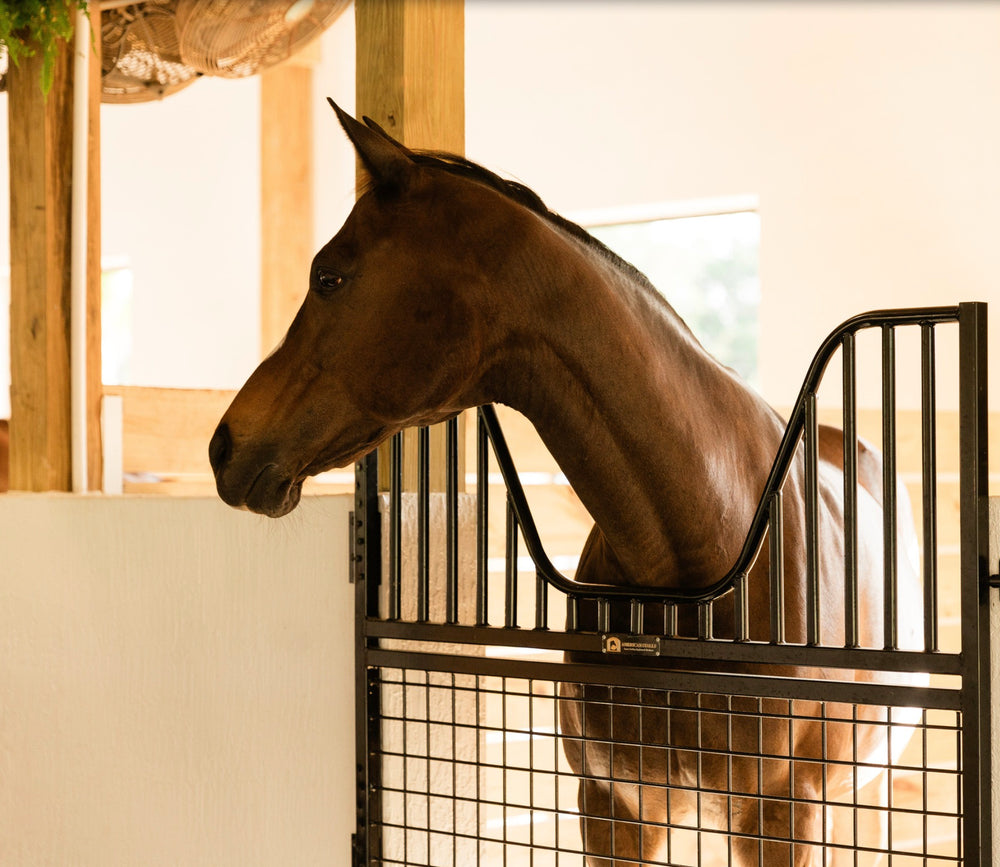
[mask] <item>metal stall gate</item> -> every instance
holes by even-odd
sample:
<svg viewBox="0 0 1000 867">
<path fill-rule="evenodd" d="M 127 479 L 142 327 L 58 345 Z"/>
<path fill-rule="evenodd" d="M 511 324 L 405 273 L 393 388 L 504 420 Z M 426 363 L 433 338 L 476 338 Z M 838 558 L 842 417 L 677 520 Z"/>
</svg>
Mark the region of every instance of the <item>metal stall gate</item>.
<svg viewBox="0 0 1000 867">
<path fill-rule="evenodd" d="M 417 435 L 415 492 L 402 491 L 402 441 L 393 441 L 386 493 L 379 493 L 375 455 L 358 466 L 355 522 L 358 822 L 353 851 L 357 865 L 584 865 L 665 864 L 977 865 L 991 862 L 988 615 L 985 304 L 877 312 L 851 319 L 824 341 L 805 379 L 738 563 L 714 587 L 694 597 L 636 588 L 600 588 L 576 583 L 556 571 L 545 552 L 492 407 L 479 409 L 473 492 L 465 493 L 456 422 L 448 423 L 446 490 L 430 491 L 428 433 Z M 827 412 L 819 386 L 828 367 L 835 387 L 835 415 L 845 431 L 845 484 L 844 641 L 831 644 L 820 623 L 817 567 L 810 569 L 806 642 L 787 641 L 781 559 L 782 487 L 790 473 L 804 473 L 808 498 L 816 499 L 818 418 Z M 884 641 L 865 647 L 857 630 L 858 401 L 872 390 L 882 399 L 875 434 L 884 456 Z M 920 622 L 903 616 L 897 581 L 897 521 L 909 519 L 895 487 L 898 445 L 915 441 L 920 467 L 911 480 L 922 548 Z M 747 611 L 746 577 L 760 550 L 770 550 L 770 611 Z M 639 804 L 638 814 L 608 822 L 608 806 L 578 793 L 581 780 Z M 921 397 L 916 425 L 898 426 L 897 382 L 914 385 Z M 958 431 L 939 431 L 939 396 L 958 392 Z M 789 664 L 843 674 L 804 680 L 781 675 Z M 802 725 L 822 733 L 810 751 L 793 746 Z M 763 779 L 777 768 L 789 784 L 763 797 Z M 734 675 L 726 666 L 738 661 L 764 665 L 759 675 Z M 816 547 L 816 510 L 806 505 L 807 548 Z M 574 773 L 565 754 L 585 748 L 592 761 Z M 680 714 L 688 714 L 685 743 L 668 732 Z M 764 814 L 783 816 L 784 831 L 772 838 Z M 845 764 L 850 764 L 847 791 L 829 783 Z M 819 805 L 822 821 L 810 824 L 795 817 Z M 880 672 L 882 682 L 860 682 L 854 671 Z M 688 757 L 685 774 L 671 773 L 680 752 Z M 664 672 L 657 657 L 683 661 Z M 569 713 L 577 715 L 571 733 L 562 728 Z M 807 793 L 797 780 L 817 781 Z"/>
</svg>

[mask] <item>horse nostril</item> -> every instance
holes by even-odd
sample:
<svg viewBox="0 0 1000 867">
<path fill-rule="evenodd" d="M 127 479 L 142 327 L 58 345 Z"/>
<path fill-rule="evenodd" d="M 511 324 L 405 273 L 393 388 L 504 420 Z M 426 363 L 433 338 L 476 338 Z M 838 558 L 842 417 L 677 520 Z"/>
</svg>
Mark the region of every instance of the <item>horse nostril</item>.
<svg viewBox="0 0 1000 867">
<path fill-rule="evenodd" d="M 231 456 L 232 448 L 232 440 L 227 423 L 221 423 L 217 428 L 209 444 L 209 460 L 214 473 L 218 475 Z"/>
</svg>

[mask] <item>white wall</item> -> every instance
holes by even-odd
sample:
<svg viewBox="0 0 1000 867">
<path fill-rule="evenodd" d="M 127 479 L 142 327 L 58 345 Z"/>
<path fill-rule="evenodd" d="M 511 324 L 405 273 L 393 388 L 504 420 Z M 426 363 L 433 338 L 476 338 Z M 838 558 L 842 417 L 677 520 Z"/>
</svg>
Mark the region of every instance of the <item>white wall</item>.
<svg viewBox="0 0 1000 867">
<path fill-rule="evenodd" d="M 258 359 L 258 347 L 248 336 L 259 334 L 260 237 L 259 78 L 237 80 L 203 79 L 162 102 L 102 106 L 102 244 L 104 256 L 125 257 L 134 274 L 132 384 L 219 387 L 238 385 Z"/>
<path fill-rule="evenodd" d="M 227 508 L 217 500 L 8 494 L 0 501 L 0 864 L 25 866 L 64 865 L 83 867 L 339 865 L 349 863 L 350 834 L 354 831 L 353 588 L 347 578 L 350 497 L 305 498 L 296 513 L 280 523 Z"/>
</svg>

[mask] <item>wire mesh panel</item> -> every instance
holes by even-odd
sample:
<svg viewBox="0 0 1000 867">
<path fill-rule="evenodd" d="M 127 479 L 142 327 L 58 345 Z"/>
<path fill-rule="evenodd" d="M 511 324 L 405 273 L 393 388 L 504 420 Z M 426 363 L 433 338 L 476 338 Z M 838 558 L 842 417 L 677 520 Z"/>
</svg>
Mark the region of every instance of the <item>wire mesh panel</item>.
<svg viewBox="0 0 1000 867">
<path fill-rule="evenodd" d="M 401 438 L 392 449 L 386 492 L 377 490 L 377 458 L 360 465 L 354 570 L 358 584 L 358 827 L 355 863 L 429 867 L 689 865 L 830 865 L 971 865 L 990 861 L 988 632 L 985 627 L 985 312 L 981 304 L 858 318 L 827 339 L 807 377 L 738 563 L 712 587 L 692 593 L 577 583 L 555 570 L 544 549 L 494 413 L 480 409 L 474 471 L 464 480 L 450 463 L 444 490 L 431 491 L 426 433 L 418 434 L 416 489 L 403 491 Z M 868 472 L 856 403 L 864 387 L 861 331 L 869 328 L 880 365 L 882 478 L 881 563 L 875 594 L 859 568 L 862 475 Z M 830 574 L 820 569 L 817 455 L 823 435 L 817 389 L 827 363 L 840 353 L 838 421 L 844 430 L 842 560 Z M 920 552 L 907 550 L 899 527 L 910 521 L 905 490 L 897 486 L 896 443 L 916 436 L 923 469 L 913 483 Z M 784 532 L 801 526 L 809 550 L 804 598 L 788 589 L 783 564 Z M 936 387 L 941 380 L 960 394 L 961 430 L 949 453 L 937 431 Z M 918 378 L 923 399 L 914 430 L 899 428 L 895 394 L 899 368 Z M 957 374 L 947 381 L 937 368 L 937 326 L 959 324 Z M 959 527 L 952 532 L 939 509 L 937 485 L 942 465 L 958 479 Z M 794 467 L 808 495 L 798 514 L 783 501 L 782 486 Z M 456 422 L 450 422 L 446 452 L 456 458 Z M 900 346 L 916 347 L 916 363 L 903 362 Z"/>
<path fill-rule="evenodd" d="M 560 682 L 534 678 L 382 667 L 379 674 L 382 703 L 379 755 L 383 769 L 380 827 L 382 864 L 446 867 L 518 865 L 581 865 L 585 855 L 634 865 L 823 864 L 961 864 L 961 719 L 956 709 L 890 707 Z M 826 753 L 829 743 L 846 738 L 857 758 L 848 768 L 838 769 Z M 582 774 L 575 772 L 566 757 L 585 740 L 600 747 Z M 567 714 L 587 717 L 576 738 L 559 734 Z M 788 782 L 786 790 L 759 795 L 776 770 Z M 678 771 L 677 753 L 694 755 L 694 774 Z M 888 744 L 882 753 L 869 750 L 873 740 Z M 705 785 L 708 778 L 725 781 L 721 786 Z"/>
</svg>

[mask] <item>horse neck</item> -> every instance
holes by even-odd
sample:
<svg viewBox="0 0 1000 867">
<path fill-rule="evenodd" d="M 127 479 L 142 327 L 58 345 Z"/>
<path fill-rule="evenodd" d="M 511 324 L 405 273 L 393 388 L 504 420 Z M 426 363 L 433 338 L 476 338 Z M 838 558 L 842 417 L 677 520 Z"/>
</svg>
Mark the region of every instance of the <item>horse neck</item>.
<svg viewBox="0 0 1000 867">
<path fill-rule="evenodd" d="M 498 396 L 530 419 L 601 530 L 616 562 L 610 574 L 593 576 L 590 580 L 669 586 L 703 585 L 718 579 L 732 566 L 744 539 L 782 430 L 776 415 L 753 392 L 707 354 L 668 305 L 598 253 L 583 250 L 583 260 L 566 267 L 553 267 L 556 253 L 566 254 L 564 238 L 562 251 L 541 250 L 536 284 L 522 297 L 544 299 L 545 311 L 535 311 L 536 332 L 523 335 L 506 364 L 506 392 Z M 581 256 L 578 242 L 569 240 L 576 256 Z"/>
</svg>

